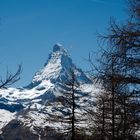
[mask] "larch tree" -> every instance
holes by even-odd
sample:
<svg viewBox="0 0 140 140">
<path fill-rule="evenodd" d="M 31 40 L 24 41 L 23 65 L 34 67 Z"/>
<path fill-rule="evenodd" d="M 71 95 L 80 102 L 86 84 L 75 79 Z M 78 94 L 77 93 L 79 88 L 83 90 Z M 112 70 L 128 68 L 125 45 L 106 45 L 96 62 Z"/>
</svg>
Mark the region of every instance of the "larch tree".
<svg viewBox="0 0 140 140">
<path fill-rule="evenodd" d="M 129 0 L 129 4 L 130 8 L 129 17 L 123 25 L 116 24 L 116 22 L 112 21 L 108 29 L 109 30 L 109 34 L 105 36 L 102 36 L 105 41 L 107 41 L 107 49 L 103 51 L 102 58 L 100 62 L 100 69 L 98 69 L 98 74 L 97 76 L 103 88 L 102 96 L 97 97 L 97 103 L 100 102 L 100 107 L 98 107 L 99 111 L 95 112 L 94 119 L 95 117 L 95 122 L 99 122 L 97 125 L 97 131 L 101 134 L 105 134 L 97 139 L 106 139 L 110 140 L 121 139 L 125 140 L 130 139 L 137 139 L 139 136 L 138 132 L 140 131 L 140 0 Z M 105 103 L 108 103 L 107 107 L 106 108 Z M 99 114 L 100 118 L 95 116 Z"/>
</svg>

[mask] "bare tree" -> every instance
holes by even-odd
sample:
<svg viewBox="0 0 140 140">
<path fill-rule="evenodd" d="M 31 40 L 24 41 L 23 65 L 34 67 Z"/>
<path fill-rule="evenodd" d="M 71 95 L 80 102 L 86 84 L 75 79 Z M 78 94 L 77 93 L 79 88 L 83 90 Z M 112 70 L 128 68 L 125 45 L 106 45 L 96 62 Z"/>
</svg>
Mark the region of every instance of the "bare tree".
<svg viewBox="0 0 140 140">
<path fill-rule="evenodd" d="M 140 95 L 140 23 L 139 25 L 140 17 L 140 0 L 129 0 L 131 8 L 129 20 L 123 25 L 119 25 L 112 21 L 109 28 L 109 35 L 101 37 L 106 41 L 108 46 L 106 51 L 104 49 L 101 59 L 100 64 L 100 68 L 98 69 L 98 73 L 97 77 L 98 77 L 100 81 L 104 91 L 102 97 L 106 97 L 103 101 L 101 97 L 97 97 L 97 103 L 100 102 L 100 107 L 98 107 L 99 110 L 93 116 L 95 118 L 95 122 L 99 122 L 96 127 L 101 133 L 106 132 L 103 138 L 101 137 L 98 139 L 113 139 L 111 140 L 118 139 L 136 139 L 136 135 L 140 128 L 140 101 L 139 103 Z M 100 115 L 100 119 L 94 116 Z M 108 103 L 108 107 L 105 106 L 105 103 Z"/>
<path fill-rule="evenodd" d="M 77 124 L 79 124 L 81 120 L 81 119 L 76 117 L 78 113 L 79 116 L 79 112 L 76 110 L 80 108 L 80 101 L 77 100 L 82 96 L 79 88 L 80 84 L 77 79 L 75 72 L 73 68 L 70 68 L 70 70 L 68 70 L 65 77 L 64 76 L 62 80 L 59 84 L 59 88 L 60 87 L 57 92 L 61 93 L 59 94 L 61 95 L 57 97 L 56 102 L 60 102 L 64 107 L 65 105 L 66 111 L 62 112 L 64 113 L 64 116 L 60 116 L 56 114 L 52 116 L 51 122 L 61 122 L 63 130 L 62 131 L 62 137 L 67 137 L 67 139 L 76 140 L 77 131 L 79 130 L 77 126 Z"/>
<path fill-rule="evenodd" d="M 21 65 L 19 65 L 17 71 L 13 74 L 7 70 L 6 76 L 4 80 L 1 76 L 0 81 L 0 88 L 5 88 L 13 84 L 19 80 L 20 80 L 20 76 L 22 69 Z"/>
</svg>

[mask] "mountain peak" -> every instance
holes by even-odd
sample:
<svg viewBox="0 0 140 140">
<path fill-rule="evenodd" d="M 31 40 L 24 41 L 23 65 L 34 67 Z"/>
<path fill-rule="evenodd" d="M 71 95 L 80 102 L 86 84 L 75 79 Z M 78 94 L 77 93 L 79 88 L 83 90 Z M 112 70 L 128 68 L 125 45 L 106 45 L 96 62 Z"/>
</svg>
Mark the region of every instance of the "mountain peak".
<svg viewBox="0 0 140 140">
<path fill-rule="evenodd" d="M 67 50 L 64 49 L 62 44 L 58 43 L 56 43 L 53 48 L 53 52 L 62 51 L 60 52 L 65 52 Z"/>
<path fill-rule="evenodd" d="M 36 83 L 40 82 L 44 80 L 50 80 L 50 81 L 54 80 L 54 81 L 59 77 L 60 77 L 62 73 L 68 70 L 73 65 L 72 62 L 72 61 L 67 52 L 67 50 L 65 50 L 61 44 L 58 43 L 53 46 L 53 51 L 49 54 L 49 58 L 48 59 L 44 65 L 44 68 L 43 68 L 35 74 L 33 78 L 32 83 Z"/>
<path fill-rule="evenodd" d="M 84 73 L 73 64 L 72 60 L 69 55 L 68 56 L 67 50 L 65 50 L 61 44 L 57 43 L 58 44 L 55 44 L 53 48 L 53 52 L 51 53 L 50 54 L 48 59 L 43 68 L 36 73 L 33 78 L 32 83 L 32 84 L 36 86 L 37 85 L 43 81 L 48 81 L 48 80 L 52 82 L 53 84 L 59 81 L 60 81 L 69 74 L 70 69 L 73 68 L 76 74 L 77 79 L 79 79 L 79 81 L 89 82 L 89 80 Z"/>
</svg>

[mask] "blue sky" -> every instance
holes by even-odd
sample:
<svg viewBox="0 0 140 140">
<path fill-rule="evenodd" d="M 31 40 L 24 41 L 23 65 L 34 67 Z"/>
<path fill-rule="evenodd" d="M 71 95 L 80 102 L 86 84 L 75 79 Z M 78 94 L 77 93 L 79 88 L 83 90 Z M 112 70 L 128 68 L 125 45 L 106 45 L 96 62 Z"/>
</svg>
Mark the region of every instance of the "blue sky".
<svg viewBox="0 0 140 140">
<path fill-rule="evenodd" d="M 72 58 L 74 63 L 79 67 L 84 69 L 84 70 L 88 69 L 87 62 L 83 59 L 88 57 L 89 52 L 93 51 L 98 52 L 99 48 L 97 42 L 97 33 L 105 33 L 111 16 L 119 21 L 123 21 L 126 17 L 125 3 L 124 0 L 0 0 L 0 65 L 0 74 L 4 76 L 7 66 L 13 72 L 15 71 L 18 64 L 22 63 L 23 67 L 23 71 L 21 77 L 22 79 L 14 86 L 24 86 L 30 83 L 31 79 L 35 72 L 39 70 L 43 65 L 48 57 L 48 55 L 52 50 L 53 45 L 58 42 L 62 44 L 69 52 Z"/>
</svg>

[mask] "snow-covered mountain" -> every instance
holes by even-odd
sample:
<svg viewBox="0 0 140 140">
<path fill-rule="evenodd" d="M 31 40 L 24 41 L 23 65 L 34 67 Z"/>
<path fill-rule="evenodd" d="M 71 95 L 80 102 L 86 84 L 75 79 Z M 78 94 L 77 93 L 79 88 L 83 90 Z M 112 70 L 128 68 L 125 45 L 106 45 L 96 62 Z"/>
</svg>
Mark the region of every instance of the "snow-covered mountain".
<svg viewBox="0 0 140 140">
<path fill-rule="evenodd" d="M 23 88 L 13 88 L 11 87 L 7 89 L 0 89 L 0 115 L 0 126 L 1 134 L 4 138 L 5 133 L 11 128 L 11 124 L 18 124 L 28 128 L 33 135 L 37 134 L 37 138 L 41 134 L 37 131 L 47 128 L 53 128 L 60 131 L 65 125 L 57 121 L 53 122 L 49 120 L 51 120 L 52 116 L 56 116 L 67 117 L 68 112 L 70 112 L 70 108 L 66 106 L 65 101 L 66 96 L 64 92 L 61 91 L 64 90 L 63 84 L 70 75 L 70 71 L 73 70 L 77 81 L 78 81 L 79 85 L 77 96 L 80 97 L 77 101 L 80 105 L 80 106 L 87 107 L 90 101 L 94 100 L 93 93 L 98 91 L 97 87 L 92 82 L 81 69 L 78 69 L 73 63 L 67 51 L 63 48 L 61 44 L 56 44 L 53 48 L 53 52 L 50 54 L 48 59 L 43 68 L 36 73 L 33 77 L 31 83 L 27 86 Z M 75 111 L 80 112 L 80 108 Z M 84 123 L 84 127 L 88 123 Z"/>
</svg>

